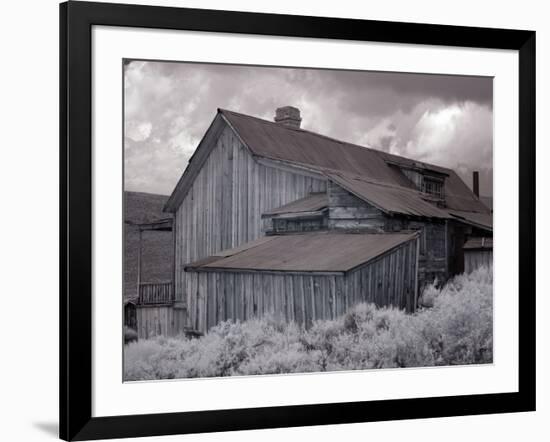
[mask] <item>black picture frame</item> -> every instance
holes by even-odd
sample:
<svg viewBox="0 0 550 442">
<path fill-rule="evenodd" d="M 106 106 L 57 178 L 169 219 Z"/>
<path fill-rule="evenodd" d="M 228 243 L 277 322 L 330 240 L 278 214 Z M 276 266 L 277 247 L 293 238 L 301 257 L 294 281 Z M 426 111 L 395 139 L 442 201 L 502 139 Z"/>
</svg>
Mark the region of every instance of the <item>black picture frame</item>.
<svg viewBox="0 0 550 442">
<path fill-rule="evenodd" d="M 60 4 L 60 358 L 60 438 L 67 440 L 82 440 L 285 427 L 527 411 L 535 411 L 535 32 L 531 31 L 299 16 L 82 2 L 70 2 Z M 516 50 L 519 54 L 519 287 L 519 392 L 506 393 L 274 407 L 123 416 L 92 417 L 92 137 L 91 30 L 94 25 L 318 38 Z"/>
</svg>

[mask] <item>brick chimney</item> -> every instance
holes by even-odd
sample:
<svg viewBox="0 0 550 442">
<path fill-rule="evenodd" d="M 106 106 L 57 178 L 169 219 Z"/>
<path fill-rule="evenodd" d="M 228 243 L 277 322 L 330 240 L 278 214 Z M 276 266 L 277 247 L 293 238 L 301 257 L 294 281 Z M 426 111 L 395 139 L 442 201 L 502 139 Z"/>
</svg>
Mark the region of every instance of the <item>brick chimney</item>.
<svg viewBox="0 0 550 442">
<path fill-rule="evenodd" d="M 300 109 L 290 106 L 285 106 L 276 109 L 276 114 L 273 120 L 278 123 L 289 127 L 299 129 L 301 124 Z"/>
<path fill-rule="evenodd" d="M 473 171 L 473 192 L 478 198 L 479 196 L 479 172 L 477 171 Z"/>
</svg>

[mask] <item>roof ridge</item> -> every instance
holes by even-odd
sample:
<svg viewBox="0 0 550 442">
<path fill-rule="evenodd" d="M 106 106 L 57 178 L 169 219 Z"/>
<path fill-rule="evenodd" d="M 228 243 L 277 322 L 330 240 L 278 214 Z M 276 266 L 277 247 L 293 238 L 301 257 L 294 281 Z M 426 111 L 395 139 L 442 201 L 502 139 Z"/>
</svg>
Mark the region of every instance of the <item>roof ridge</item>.
<svg viewBox="0 0 550 442">
<path fill-rule="evenodd" d="M 272 125 L 276 127 L 288 130 L 307 133 L 316 136 L 327 139 L 331 141 L 346 145 L 353 146 L 358 148 L 367 149 L 378 152 L 381 151 L 370 146 L 364 146 L 346 141 L 340 140 L 330 136 L 309 130 L 301 128 L 290 127 L 279 123 L 254 116 L 233 111 L 226 109 L 218 108 L 219 111 L 224 112 L 230 113 L 235 115 L 244 117 L 252 119 L 265 124 Z"/>
<path fill-rule="evenodd" d="M 261 123 L 296 132 L 301 132 L 309 134 L 335 142 L 340 144 L 362 149 L 366 149 L 375 153 L 376 154 L 387 155 L 419 163 L 426 166 L 436 168 L 443 169 L 447 171 L 452 171 L 452 169 L 403 156 L 384 151 L 371 146 L 361 145 L 347 141 L 340 140 L 330 136 L 302 128 L 296 128 L 283 125 L 273 121 L 268 120 L 258 117 L 222 108 L 218 108 L 218 111 L 222 113 L 227 113 L 251 119 Z M 382 160 L 386 162 L 386 158 L 381 158 Z"/>
</svg>

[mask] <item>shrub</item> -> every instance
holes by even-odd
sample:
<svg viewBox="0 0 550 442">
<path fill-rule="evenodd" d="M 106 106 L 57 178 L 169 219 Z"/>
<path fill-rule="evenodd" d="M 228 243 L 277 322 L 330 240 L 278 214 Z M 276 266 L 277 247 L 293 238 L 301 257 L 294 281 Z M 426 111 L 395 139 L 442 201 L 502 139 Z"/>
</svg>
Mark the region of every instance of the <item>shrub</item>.
<svg viewBox="0 0 550 442">
<path fill-rule="evenodd" d="M 419 305 L 423 307 L 433 307 L 435 298 L 436 298 L 440 291 L 437 287 L 438 283 L 437 278 L 435 281 L 425 286 L 420 297 Z"/>
<path fill-rule="evenodd" d="M 125 344 L 127 344 L 131 342 L 137 341 L 138 339 L 137 331 L 133 329 L 126 326 L 124 326 L 124 338 Z"/>
<path fill-rule="evenodd" d="M 459 275 L 439 290 L 435 285 L 427 287 L 431 308 L 424 307 L 412 315 L 391 307 L 378 308 L 371 304 L 359 304 L 336 320 L 315 321 L 307 331 L 293 324 L 286 324 L 269 317 L 244 322 L 223 322 L 214 327 L 203 337 L 191 340 L 183 335 L 172 338 L 159 337 L 130 343 L 125 346 L 125 380 L 136 380 L 307 372 L 361 369 L 488 363 L 492 362 L 492 268 L 482 268 L 468 275 Z"/>
<path fill-rule="evenodd" d="M 425 318 L 425 335 L 432 344 L 437 343 L 434 351 L 437 355 L 438 365 L 446 365 L 480 363 L 487 363 L 492 362 L 492 334 L 493 326 L 492 269 L 481 268 L 468 275 L 459 275 L 446 285 L 435 299 L 434 308 L 422 313 Z"/>
</svg>

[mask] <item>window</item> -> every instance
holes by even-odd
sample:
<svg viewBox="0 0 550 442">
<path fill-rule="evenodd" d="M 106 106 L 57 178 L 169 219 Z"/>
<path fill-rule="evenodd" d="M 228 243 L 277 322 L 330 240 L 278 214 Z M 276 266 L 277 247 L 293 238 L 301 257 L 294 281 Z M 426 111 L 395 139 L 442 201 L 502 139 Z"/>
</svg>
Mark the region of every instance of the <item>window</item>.
<svg viewBox="0 0 550 442">
<path fill-rule="evenodd" d="M 444 182 L 440 179 L 429 177 L 424 176 L 422 183 L 422 192 L 436 197 L 444 200 Z"/>
<path fill-rule="evenodd" d="M 425 169 L 421 170 L 415 169 L 401 168 L 401 172 L 405 175 L 416 188 L 423 193 L 431 196 L 437 199 L 444 201 L 445 197 L 445 188 L 444 184 L 445 180 L 444 176 L 433 175 L 429 174 L 429 171 Z"/>
</svg>

